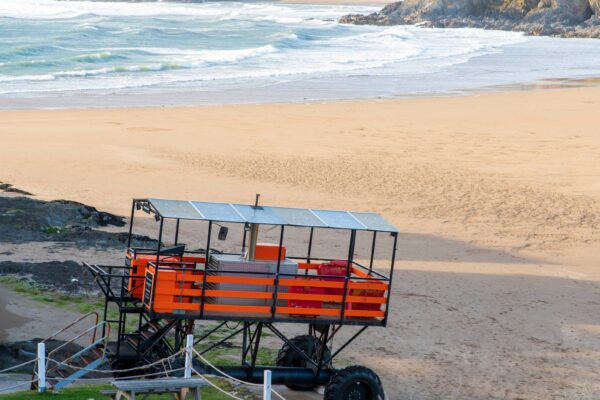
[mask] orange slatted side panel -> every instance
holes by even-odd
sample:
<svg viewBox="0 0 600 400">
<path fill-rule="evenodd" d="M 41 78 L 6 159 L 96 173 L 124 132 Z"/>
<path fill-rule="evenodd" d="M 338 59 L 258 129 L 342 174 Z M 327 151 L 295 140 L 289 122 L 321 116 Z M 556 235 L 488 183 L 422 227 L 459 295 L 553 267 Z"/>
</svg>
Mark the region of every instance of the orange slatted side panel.
<svg viewBox="0 0 600 400">
<path fill-rule="evenodd" d="M 306 308 L 284 307 L 277 307 L 276 314 L 298 314 L 318 316 L 340 316 L 341 310 L 337 309 L 315 308 Z"/>
<path fill-rule="evenodd" d="M 271 311 L 271 307 L 267 306 L 251 306 L 231 305 L 209 304 L 205 304 L 205 310 L 208 311 L 226 312 L 239 313 L 252 313 L 269 314 Z"/>
<path fill-rule="evenodd" d="M 346 310 L 345 312 L 345 316 L 348 317 L 361 317 L 378 318 L 382 318 L 386 315 L 383 311 L 379 311 L 359 310 Z"/>
<path fill-rule="evenodd" d="M 273 293 L 269 292 L 244 291 L 239 291 L 217 290 L 206 290 L 206 297 L 216 297 L 239 298 L 245 298 L 266 299 L 270 299 L 273 297 Z"/>
<path fill-rule="evenodd" d="M 318 281 L 314 279 L 280 279 L 279 284 L 283 286 L 297 286 L 316 287 L 331 288 L 344 289 L 344 281 Z M 348 289 L 362 289 L 383 290 L 387 290 L 388 284 L 380 282 L 375 283 L 361 282 L 354 282 L 350 281 L 352 282 L 348 282 Z"/>
<path fill-rule="evenodd" d="M 342 303 L 343 299 L 343 296 L 337 295 L 309 294 L 299 293 L 278 293 L 278 299 L 287 300 L 297 300 L 320 301 L 329 302 Z M 352 303 L 354 302 L 359 303 L 386 304 L 386 298 L 382 297 L 375 297 L 353 296 L 346 296 L 346 303 Z"/>
<path fill-rule="evenodd" d="M 216 290 L 205 290 L 205 297 L 247 298 L 268 299 L 273 298 L 273 293 L 269 292 Z M 343 296 L 339 295 L 308 294 L 300 293 L 278 293 L 278 299 L 285 300 L 319 300 L 329 302 L 334 302 L 341 303 L 343 300 Z M 202 293 L 202 289 L 185 289 L 156 287 L 156 295 L 164 295 L 190 297 L 201 297 Z M 386 297 L 362 296 L 347 295 L 346 302 L 351 303 L 359 303 L 382 304 L 386 303 Z"/>
<path fill-rule="evenodd" d="M 274 285 L 274 279 L 270 278 L 258 278 L 248 277 L 226 276 L 207 276 L 207 282 L 214 283 L 226 283 L 239 284 L 262 285 Z"/>
</svg>

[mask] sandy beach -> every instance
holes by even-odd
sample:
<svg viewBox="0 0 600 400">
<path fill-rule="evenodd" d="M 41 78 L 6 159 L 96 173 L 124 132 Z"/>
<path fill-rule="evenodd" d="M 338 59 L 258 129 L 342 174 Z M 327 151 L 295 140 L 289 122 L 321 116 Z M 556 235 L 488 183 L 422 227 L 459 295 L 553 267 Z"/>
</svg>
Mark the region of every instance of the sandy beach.
<svg viewBox="0 0 600 400">
<path fill-rule="evenodd" d="M 273 205 L 378 211 L 401 229 L 391 322 L 387 329 L 374 329 L 346 353 L 346 360 L 363 363 L 379 371 L 391 399 L 591 399 L 600 397 L 598 308 L 600 291 L 600 138 L 597 125 L 600 87 L 489 93 L 461 97 L 417 98 L 397 100 L 163 108 L 33 111 L 0 112 L 0 180 L 32 193 L 39 199 L 71 199 L 126 216 L 133 197 L 158 197 L 249 203 L 260 192 L 264 203 Z M 21 256 L 18 252 L 11 258 L 17 262 Z"/>
</svg>

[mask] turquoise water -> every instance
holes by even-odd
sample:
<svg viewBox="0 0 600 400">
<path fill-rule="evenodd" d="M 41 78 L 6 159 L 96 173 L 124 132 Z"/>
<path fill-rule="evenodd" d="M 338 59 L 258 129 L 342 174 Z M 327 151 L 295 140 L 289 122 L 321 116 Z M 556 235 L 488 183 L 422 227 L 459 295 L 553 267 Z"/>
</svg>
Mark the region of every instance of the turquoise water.
<svg viewBox="0 0 600 400">
<path fill-rule="evenodd" d="M 343 14 L 374 12 L 374 7 L 295 5 L 255 2 L 145 3 L 32 0 L 0 0 L 0 107 L 17 106 L 26 99 L 30 104 L 58 97 L 62 101 L 86 94 L 89 105 L 101 104 L 111 97 L 121 104 L 144 102 L 158 104 L 162 102 L 193 103 L 349 98 L 457 91 L 491 85 L 524 82 L 542 78 L 600 74 L 600 46 L 597 41 L 527 38 L 518 33 L 466 29 L 448 30 L 411 27 L 372 27 L 341 25 L 335 21 Z"/>
</svg>

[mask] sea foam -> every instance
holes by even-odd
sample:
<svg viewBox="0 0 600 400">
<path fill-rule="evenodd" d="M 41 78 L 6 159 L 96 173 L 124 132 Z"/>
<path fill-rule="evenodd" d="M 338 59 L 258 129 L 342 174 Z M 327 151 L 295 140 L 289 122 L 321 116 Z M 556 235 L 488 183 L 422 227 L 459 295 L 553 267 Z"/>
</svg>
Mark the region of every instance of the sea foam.
<svg viewBox="0 0 600 400">
<path fill-rule="evenodd" d="M 132 88 L 159 90 L 203 90 L 207 87 L 217 90 L 268 87 L 275 93 L 277 85 L 296 81 L 303 98 L 315 93 L 332 97 L 338 92 L 353 98 L 405 90 L 416 92 L 441 90 L 493 83 L 510 83 L 536 76 L 552 69 L 556 58 L 539 54 L 518 64 L 502 54 L 531 46 L 548 46 L 546 52 L 571 50 L 578 55 L 560 66 L 564 77 L 571 71 L 595 71 L 600 64 L 599 51 L 585 41 L 562 41 L 558 39 L 528 38 L 518 33 L 486 31 L 475 29 L 427 29 L 414 26 L 383 27 L 344 25 L 335 22 L 343 14 L 375 12 L 376 7 L 227 2 L 181 3 L 167 2 L 124 2 L 25 0 L 0 0 L 0 94 L 12 94 L 109 91 L 113 93 Z M 497 54 L 500 61 L 474 75 L 467 72 L 456 72 L 461 65 L 469 66 Z"/>
</svg>

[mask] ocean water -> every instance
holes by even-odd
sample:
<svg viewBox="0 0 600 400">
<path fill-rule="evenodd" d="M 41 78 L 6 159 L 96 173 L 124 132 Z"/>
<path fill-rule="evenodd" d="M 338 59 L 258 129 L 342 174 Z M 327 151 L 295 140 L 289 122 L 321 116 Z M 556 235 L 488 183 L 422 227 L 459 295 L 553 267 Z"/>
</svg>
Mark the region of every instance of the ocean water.
<svg viewBox="0 0 600 400">
<path fill-rule="evenodd" d="M 500 85 L 527 83 L 549 78 L 571 78 L 600 75 L 600 41 L 581 39 L 530 38 L 517 33 L 468 29 L 426 29 L 413 26 L 380 27 L 343 25 L 336 22 L 340 16 L 350 13 L 368 13 L 376 11 L 376 7 L 358 6 L 298 5 L 269 2 L 209 2 L 187 3 L 159 2 L 117 2 L 34 0 L 0 0 L 0 108 L 25 107 L 190 104 L 388 97 L 436 93 L 457 93 Z"/>
</svg>

